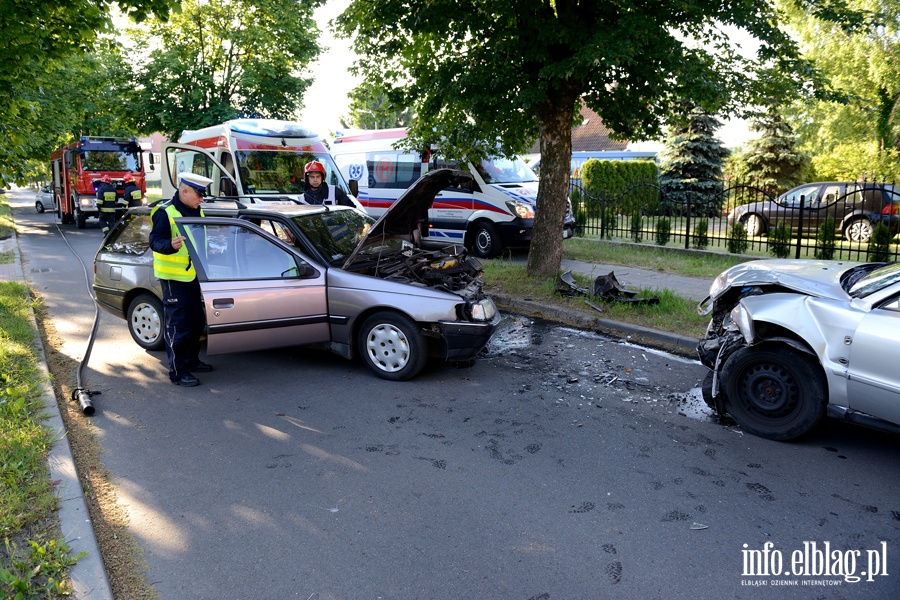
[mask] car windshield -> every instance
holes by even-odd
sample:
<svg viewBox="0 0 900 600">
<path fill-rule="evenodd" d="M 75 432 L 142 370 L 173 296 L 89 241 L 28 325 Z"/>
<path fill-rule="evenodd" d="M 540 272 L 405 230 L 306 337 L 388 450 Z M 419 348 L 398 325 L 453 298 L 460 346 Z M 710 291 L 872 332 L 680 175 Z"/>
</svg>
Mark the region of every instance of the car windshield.
<svg viewBox="0 0 900 600">
<path fill-rule="evenodd" d="M 894 262 L 875 269 L 856 281 L 849 290 L 849 296 L 856 298 L 864 298 L 900 281 L 900 263 Z"/>
<path fill-rule="evenodd" d="M 139 152 L 114 151 L 102 150 L 90 150 L 84 152 L 81 159 L 82 167 L 84 171 L 120 171 L 139 172 L 141 169 L 141 157 Z"/>
<path fill-rule="evenodd" d="M 293 221 L 309 241 L 332 266 L 339 267 L 343 265 L 346 260 L 370 229 L 375 220 L 371 217 L 355 210 L 333 210 L 325 212 L 294 217 Z"/>
<path fill-rule="evenodd" d="M 538 179 L 532 170 L 519 158 L 510 159 L 495 157 L 494 158 L 486 159 L 475 165 L 477 170 L 486 183 L 515 183 L 536 182 Z"/>
</svg>

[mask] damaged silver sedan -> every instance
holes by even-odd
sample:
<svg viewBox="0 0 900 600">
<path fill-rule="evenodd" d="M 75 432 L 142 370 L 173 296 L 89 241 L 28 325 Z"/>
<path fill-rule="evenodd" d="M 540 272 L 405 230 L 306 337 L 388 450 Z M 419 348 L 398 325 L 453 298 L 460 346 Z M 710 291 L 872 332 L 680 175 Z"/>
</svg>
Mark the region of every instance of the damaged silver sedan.
<svg viewBox="0 0 900 600">
<path fill-rule="evenodd" d="M 703 385 L 704 400 L 720 414 L 728 413 L 748 433 L 775 440 L 790 440 L 810 432 L 826 415 L 900 434 L 900 263 L 859 263 L 811 260 L 761 260 L 741 264 L 724 271 L 712 283 L 709 296 L 697 307 L 701 315 L 712 315 L 705 338 L 699 342 L 698 352 L 701 362 L 711 370 Z"/>
</svg>

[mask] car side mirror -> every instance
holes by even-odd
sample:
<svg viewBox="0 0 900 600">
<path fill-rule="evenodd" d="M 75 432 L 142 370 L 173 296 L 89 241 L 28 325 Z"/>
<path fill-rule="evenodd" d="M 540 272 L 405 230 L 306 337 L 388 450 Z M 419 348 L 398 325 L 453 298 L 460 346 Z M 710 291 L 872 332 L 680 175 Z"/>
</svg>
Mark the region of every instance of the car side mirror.
<svg viewBox="0 0 900 600">
<path fill-rule="evenodd" d="M 348 183 L 350 191 L 353 196 L 358 198 L 358 191 L 359 187 L 358 180 L 354 179 L 350 179 L 349 183 Z"/>
</svg>

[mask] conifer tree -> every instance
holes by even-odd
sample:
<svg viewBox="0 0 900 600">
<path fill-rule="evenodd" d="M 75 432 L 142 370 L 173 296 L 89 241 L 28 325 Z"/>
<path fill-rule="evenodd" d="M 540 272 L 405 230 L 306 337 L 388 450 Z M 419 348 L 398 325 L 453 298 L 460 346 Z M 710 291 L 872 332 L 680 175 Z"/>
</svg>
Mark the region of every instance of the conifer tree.
<svg viewBox="0 0 900 600">
<path fill-rule="evenodd" d="M 747 173 L 750 179 L 774 197 L 804 182 L 810 159 L 797 150 L 797 138 L 791 127 L 776 110 L 772 109 L 754 118 L 750 125 L 750 130 L 761 134 L 759 138 L 749 141 L 744 157 L 747 167 Z"/>
</svg>

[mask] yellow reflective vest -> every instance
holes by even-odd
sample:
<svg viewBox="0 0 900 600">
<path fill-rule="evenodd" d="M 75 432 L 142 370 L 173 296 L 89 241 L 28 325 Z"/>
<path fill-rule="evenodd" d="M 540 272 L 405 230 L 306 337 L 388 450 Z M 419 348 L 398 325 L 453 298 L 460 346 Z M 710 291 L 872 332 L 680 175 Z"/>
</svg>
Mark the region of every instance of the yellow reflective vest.
<svg viewBox="0 0 900 600">
<path fill-rule="evenodd" d="M 153 251 L 154 276 L 161 279 L 189 282 L 196 278 L 196 272 L 191 262 L 186 245 L 182 245 L 174 254 L 164 254 Z M 174 219 L 184 216 L 170 203 L 163 206 L 169 220 L 172 240 L 180 234 Z M 192 243 L 197 247 L 193 237 L 189 230 L 186 235 L 190 238 Z M 151 219 L 157 210 L 164 205 L 157 205 L 151 213 Z M 200 217 L 205 216 L 201 208 Z"/>
</svg>

